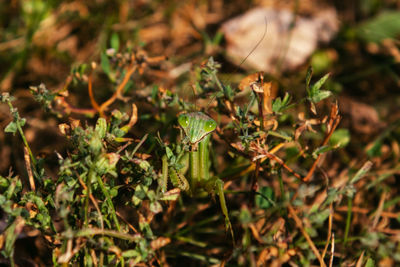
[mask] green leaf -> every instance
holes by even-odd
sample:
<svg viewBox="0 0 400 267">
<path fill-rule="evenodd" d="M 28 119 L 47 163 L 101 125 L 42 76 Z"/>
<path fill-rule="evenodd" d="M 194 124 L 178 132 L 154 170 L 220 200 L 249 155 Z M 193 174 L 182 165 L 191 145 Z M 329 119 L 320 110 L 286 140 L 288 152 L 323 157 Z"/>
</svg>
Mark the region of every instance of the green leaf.
<svg viewBox="0 0 400 267">
<path fill-rule="evenodd" d="M 18 122 L 21 128 L 22 127 L 26 124 L 26 119 L 25 118 L 21 118 L 21 120 L 20 118 Z"/>
<path fill-rule="evenodd" d="M 171 189 L 173 190 L 168 191 L 161 196 L 160 199 L 160 200 L 167 201 L 176 201 L 180 195 L 180 190 L 175 189 Z"/>
<path fill-rule="evenodd" d="M 355 183 L 361 179 L 368 173 L 371 168 L 373 164 L 371 161 L 368 161 L 364 163 L 364 164 L 358 171 L 350 180 L 349 182 L 350 184 L 354 184 Z"/>
<path fill-rule="evenodd" d="M 329 78 L 330 74 L 331 73 L 328 73 L 325 75 L 320 79 L 313 85 L 312 84 L 311 90 L 311 94 L 315 94 L 316 93 L 320 90 L 322 86 L 326 81 Z"/>
<path fill-rule="evenodd" d="M 270 187 L 266 186 L 261 188 L 259 194 L 258 193 L 255 197 L 255 203 L 259 208 L 266 209 L 270 208 L 270 207 L 275 205 L 275 203 L 273 200 L 275 197 L 273 189 Z"/>
<path fill-rule="evenodd" d="M 318 236 L 318 234 L 317 230 L 313 227 L 306 227 L 305 229 L 308 234 L 312 237 L 314 237 Z"/>
<path fill-rule="evenodd" d="M 146 197 L 146 192 L 147 192 L 146 188 L 142 187 L 144 186 L 138 185 L 137 185 L 135 189 L 135 191 L 134 196 L 135 196 L 142 200 Z"/>
<path fill-rule="evenodd" d="M 325 209 L 327 210 L 318 211 L 311 215 L 310 218 L 311 221 L 317 224 L 322 225 L 326 220 L 328 218 L 330 214 L 330 210 L 329 209 Z"/>
<path fill-rule="evenodd" d="M 147 171 L 151 166 L 149 162 L 144 160 L 141 160 L 139 164 L 139 167 L 145 171 Z"/>
<path fill-rule="evenodd" d="M 335 147 L 339 147 L 341 148 L 346 146 L 350 141 L 350 134 L 348 129 L 337 129 L 332 135 L 330 139 L 330 144 Z"/>
<path fill-rule="evenodd" d="M 324 90 L 320 90 L 323 85 L 329 77 L 330 74 L 329 73 L 325 75 L 313 85 L 311 87 L 308 91 L 307 89 L 308 97 L 308 99 L 313 103 L 317 103 L 322 100 L 330 96 L 332 92 Z"/>
<path fill-rule="evenodd" d="M 318 148 L 313 151 L 312 156 L 315 158 L 317 158 L 318 155 L 321 154 L 325 153 L 329 151 L 333 150 L 333 147 L 329 146 L 322 146 Z"/>
<path fill-rule="evenodd" d="M 174 155 L 172 151 L 169 147 L 164 148 L 166 149 L 166 154 L 168 159 L 171 159 Z"/>
<path fill-rule="evenodd" d="M 128 250 L 123 252 L 122 253 L 122 257 L 126 258 L 139 257 L 140 257 L 140 255 L 138 251 L 134 250 Z"/>
<path fill-rule="evenodd" d="M 310 89 L 309 85 L 312 73 L 312 71 L 310 67 L 306 77 L 306 86 L 308 97 L 308 99 L 311 103 L 311 109 L 316 115 L 316 109 L 314 103 L 317 103 L 322 100 L 330 96 L 332 92 L 324 90 L 320 90 L 323 85 L 327 80 L 328 79 L 330 74 L 329 73 L 325 75 L 320 79 L 313 85 L 312 85 Z"/>
<path fill-rule="evenodd" d="M 356 30 L 356 34 L 362 39 L 368 42 L 374 42 L 378 43 L 386 39 L 395 39 L 400 33 L 400 11 L 389 11 L 387 12 L 383 12 L 374 18 L 371 19 L 360 25 Z"/>
<path fill-rule="evenodd" d="M 27 224 L 31 224 L 35 227 L 40 228 L 45 230 L 49 229 L 52 225 L 52 222 L 48 208 L 47 208 L 45 203 L 42 198 L 38 196 L 33 192 L 28 192 L 23 196 L 22 201 L 24 203 L 32 203 L 36 205 L 38 211 L 36 215 L 26 222 Z"/>
<path fill-rule="evenodd" d="M 79 66 L 75 67 L 71 70 L 73 74 L 74 73 L 76 72 L 79 73 L 81 76 L 84 75 L 86 70 L 88 67 L 88 65 L 86 64 L 80 64 Z"/>
<path fill-rule="evenodd" d="M 245 224 L 250 223 L 252 221 L 252 217 L 250 212 L 247 208 L 243 208 L 240 210 L 239 219 L 240 223 Z"/>
<path fill-rule="evenodd" d="M 375 263 L 373 259 L 369 258 L 366 263 L 365 267 L 375 267 Z"/>
<path fill-rule="evenodd" d="M 107 129 L 107 123 L 105 119 L 103 118 L 99 118 L 96 123 L 95 131 L 96 131 L 98 135 L 102 140 L 105 137 Z"/>
<path fill-rule="evenodd" d="M 17 125 L 16 122 L 12 121 L 6 126 L 6 127 L 4 131 L 7 133 L 11 133 L 15 134 L 18 128 L 17 129 Z"/>
<path fill-rule="evenodd" d="M 108 75 L 106 76 L 110 76 L 111 72 L 110 64 L 108 56 L 107 56 L 105 52 L 101 53 L 101 64 L 102 70 Z"/>
<path fill-rule="evenodd" d="M 375 157 L 380 157 L 382 153 L 381 150 L 383 144 L 381 139 L 378 139 L 373 145 L 371 148 L 366 151 L 367 154 L 370 158 Z"/>
<path fill-rule="evenodd" d="M 14 245 L 16 240 L 18 236 L 18 233 L 16 233 L 16 226 L 19 221 L 23 219 L 21 218 L 17 218 L 5 231 L 5 244 L 4 249 L 3 247 L 5 253 L 4 253 L 7 258 L 13 257 L 14 251 Z"/>
<path fill-rule="evenodd" d="M 90 150 L 94 155 L 98 155 L 101 151 L 103 148 L 103 144 L 101 139 L 97 134 L 93 134 L 93 135 L 89 141 L 89 146 Z M 103 159 L 101 163 L 102 164 L 106 164 L 106 159 Z M 100 159 L 97 161 L 99 162 L 98 164 L 100 165 Z"/>
<path fill-rule="evenodd" d="M 110 197 L 113 198 L 118 195 L 118 188 L 116 187 L 115 186 L 114 188 L 110 189 L 109 193 L 110 191 Z"/>
<path fill-rule="evenodd" d="M 310 94 L 309 91 L 310 84 L 313 72 L 313 70 L 312 66 L 309 66 L 307 70 L 306 79 L 306 89 L 308 94 Z"/>
<path fill-rule="evenodd" d="M 330 91 L 322 90 L 323 91 L 319 91 L 314 94 L 312 98 L 311 98 L 313 103 L 317 103 L 330 96 L 331 96 L 332 93 Z"/>
<path fill-rule="evenodd" d="M 155 214 L 162 212 L 162 207 L 160 203 L 157 201 L 153 201 L 155 202 L 150 203 L 150 211 L 154 213 Z"/>
<path fill-rule="evenodd" d="M 10 181 L 6 178 L 2 176 L 0 176 L 0 188 L 2 193 L 4 191 L 1 189 L 7 189 L 9 187 L 10 183 Z"/>
<path fill-rule="evenodd" d="M 110 42 L 111 48 L 112 48 L 117 52 L 119 50 L 120 42 L 118 34 L 114 32 L 111 36 Z"/>
<path fill-rule="evenodd" d="M 287 93 L 286 93 L 282 100 L 280 97 L 279 97 L 274 100 L 273 100 L 272 104 L 272 108 L 273 112 L 278 113 L 280 113 L 285 110 L 289 108 L 290 99 L 290 95 Z"/>
</svg>

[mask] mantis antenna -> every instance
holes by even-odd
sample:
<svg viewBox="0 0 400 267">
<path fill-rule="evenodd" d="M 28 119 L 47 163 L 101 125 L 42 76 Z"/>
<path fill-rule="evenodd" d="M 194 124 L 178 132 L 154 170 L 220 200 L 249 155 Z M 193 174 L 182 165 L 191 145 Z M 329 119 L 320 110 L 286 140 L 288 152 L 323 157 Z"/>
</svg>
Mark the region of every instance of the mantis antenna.
<svg viewBox="0 0 400 267">
<path fill-rule="evenodd" d="M 252 49 L 240 63 L 236 68 L 234 71 L 234 73 L 238 72 L 239 68 L 245 63 L 248 58 L 258 47 L 264 39 L 267 33 L 268 28 L 268 24 L 267 17 L 264 17 L 265 21 L 265 28 L 262 36 L 260 39 Z M 214 100 L 216 96 L 216 93 L 214 93 L 212 97 L 208 103 L 207 102 L 206 109 L 208 108 L 208 107 Z M 223 82 L 222 85 L 223 87 L 225 82 L 226 83 L 230 81 L 230 79 L 228 80 Z M 195 93 L 195 89 L 193 88 L 192 88 L 194 93 Z M 195 100 L 196 102 L 196 97 Z M 195 105 L 196 107 L 196 104 Z"/>
</svg>

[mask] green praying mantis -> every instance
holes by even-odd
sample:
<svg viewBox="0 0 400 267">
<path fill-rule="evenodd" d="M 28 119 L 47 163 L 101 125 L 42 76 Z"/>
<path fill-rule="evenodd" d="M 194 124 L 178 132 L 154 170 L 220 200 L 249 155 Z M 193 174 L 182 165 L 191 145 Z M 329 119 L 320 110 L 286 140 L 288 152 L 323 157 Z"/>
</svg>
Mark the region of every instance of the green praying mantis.
<svg viewBox="0 0 400 267">
<path fill-rule="evenodd" d="M 174 186 L 193 195 L 203 190 L 209 193 L 216 193 L 219 198 L 222 212 L 225 218 L 225 228 L 230 230 L 233 241 L 234 237 L 232 227 L 229 217 L 223 189 L 224 184 L 222 180 L 216 176 L 210 177 L 209 164 L 209 145 L 212 132 L 217 128 L 217 124 L 213 119 L 201 112 L 182 113 L 178 118 L 178 123 L 184 134 L 182 142 L 186 145 L 187 149 L 178 155 L 176 161 L 181 168 L 179 169 L 174 166 L 169 166 L 167 154 L 163 156 L 162 161 L 163 166 L 161 187 L 163 192 L 166 192 L 168 176 Z M 189 183 L 184 175 L 189 168 Z"/>
</svg>

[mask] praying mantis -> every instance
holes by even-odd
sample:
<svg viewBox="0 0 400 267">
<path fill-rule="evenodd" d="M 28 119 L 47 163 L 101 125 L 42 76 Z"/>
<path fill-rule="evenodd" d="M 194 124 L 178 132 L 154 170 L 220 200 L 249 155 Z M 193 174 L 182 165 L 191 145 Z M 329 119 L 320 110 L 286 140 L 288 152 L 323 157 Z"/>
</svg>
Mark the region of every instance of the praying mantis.
<svg viewBox="0 0 400 267">
<path fill-rule="evenodd" d="M 168 156 L 164 155 L 162 159 L 163 170 L 162 174 L 161 191 L 166 192 L 168 176 L 174 186 L 193 195 L 203 190 L 209 193 L 214 193 L 218 195 L 220 202 L 222 212 L 225 218 L 225 228 L 230 230 L 233 241 L 234 237 L 232 227 L 229 217 L 223 189 L 224 182 L 216 176 L 210 177 L 209 164 L 209 144 L 212 133 L 217 127 L 217 123 L 207 115 L 201 112 L 192 112 L 179 115 L 178 119 L 178 123 L 184 134 L 183 143 L 186 147 L 177 157 L 176 161 L 179 168 L 168 165 Z M 189 183 L 184 175 L 189 168 Z"/>
</svg>

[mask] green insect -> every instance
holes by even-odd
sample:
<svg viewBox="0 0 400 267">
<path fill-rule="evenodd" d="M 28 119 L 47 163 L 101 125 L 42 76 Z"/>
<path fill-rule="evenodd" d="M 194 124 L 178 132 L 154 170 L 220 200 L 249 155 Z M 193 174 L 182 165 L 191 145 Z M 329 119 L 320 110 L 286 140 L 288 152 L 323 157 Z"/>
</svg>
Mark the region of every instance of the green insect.
<svg viewBox="0 0 400 267">
<path fill-rule="evenodd" d="M 183 191 L 186 191 L 193 195 L 203 190 L 209 193 L 216 193 L 219 198 L 222 212 L 225 218 L 225 223 L 226 229 L 229 229 L 233 238 L 233 230 L 229 218 L 223 190 L 223 181 L 217 177 L 210 177 L 209 166 L 209 144 L 212 133 L 216 128 L 217 124 L 213 119 L 201 112 L 193 112 L 189 113 L 181 114 L 178 118 L 179 125 L 183 131 L 184 135 L 182 142 L 187 145 L 189 153 L 179 153 L 177 160 L 178 164 L 183 167 L 178 170 L 173 166 L 168 166 L 168 159 L 166 155 L 163 158 L 163 172 L 161 186 L 163 191 L 166 191 L 168 176 L 174 186 L 179 188 Z M 189 182 L 184 176 L 187 171 L 189 169 Z"/>
</svg>

